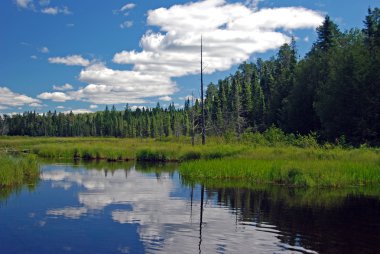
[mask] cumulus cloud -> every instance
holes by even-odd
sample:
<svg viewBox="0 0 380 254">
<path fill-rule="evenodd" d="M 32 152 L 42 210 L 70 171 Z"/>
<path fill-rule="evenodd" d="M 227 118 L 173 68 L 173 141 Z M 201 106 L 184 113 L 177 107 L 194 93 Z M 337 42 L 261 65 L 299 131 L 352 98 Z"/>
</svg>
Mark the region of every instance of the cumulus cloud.
<svg viewBox="0 0 380 254">
<path fill-rule="evenodd" d="M 73 86 L 67 83 L 61 86 L 57 86 L 53 85 L 53 90 L 62 91 L 72 90 L 73 88 Z"/>
<path fill-rule="evenodd" d="M 55 92 L 51 93 L 49 92 L 45 92 L 38 95 L 37 98 L 45 100 L 51 100 L 57 102 L 64 102 L 72 99 L 71 97 L 66 94 L 62 92 Z"/>
<path fill-rule="evenodd" d="M 98 108 L 98 105 L 90 105 L 90 109 L 94 109 Z"/>
<path fill-rule="evenodd" d="M 85 87 L 77 91 L 69 93 L 71 96 L 77 99 L 99 104 L 119 104 L 127 102 L 130 103 L 142 103 L 147 102 L 142 98 L 168 95 L 177 90 L 174 82 L 170 80 L 170 78 L 165 75 L 159 75 L 134 71 L 114 70 L 106 67 L 104 64 L 98 63 L 90 66 L 81 71 L 79 77 L 80 80 L 90 84 Z"/>
<path fill-rule="evenodd" d="M 172 77 L 177 77 L 199 73 L 199 57 L 200 35 L 204 35 L 204 55 L 207 66 L 206 72 L 211 73 L 217 71 L 227 70 L 236 64 L 249 59 L 251 54 L 278 48 L 292 39 L 279 29 L 289 30 L 303 28 L 313 28 L 321 24 L 323 20 L 322 15 L 314 11 L 298 7 L 294 7 L 254 10 L 240 3 L 230 4 L 223 0 L 206 0 L 203 1 L 153 10 L 148 13 L 148 24 L 160 27 L 161 32 L 154 32 L 148 31 L 141 40 L 142 52 L 124 51 L 115 54 L 113 61 L 120 64 L 134 64 L 134 70 L 143 72 L 168 73 Z"/>
<path fill-rule="evenodd" d="M 52 58 L 48 61 L 55 63 L 81 62 L 81 64 L 70 64 L 85 66 L 78 78 L 89 85 L 79 90 L 70 93 L 71 98 L 101 104 L 143 103 L 147 98 L 169 96 L 177 91 L 173 78 L 200 73 L 200 39 L 203 34 L 204 60 L 207 65 L 205 72 L 210 73 L 228 70 L 233 66 L 249 59 L 252 54 L 275 49 L 292 40 L 288 33 L 295 29 L 315 28 L 323 22 L 323 15 L 315 11 L 299 7 L 268 8 L 260 9 L 251 7 L 257 5 L 259 1 L 249 1 L 245 3 L 230 3 L 224 0 L 206 0 L 179 5 L 175 5 L 168 8 L 159 8 L 148 12 L 147 19 L 148 25 L 158 27 L 158 32 L 147 31 L 140 40 L 141 51 L 122 51 L 115 54 L 113 58 L 113 63 L 133 65 L 132 70 L 114 70 L 107 67 L 103 64 L 92 64 L 88 61 L 70 61 L 66 58 Z"/>
<path fill-rule="evenodd" d="M 9 107 L 18 107 L 26 105 L 32 105 L 30 104 L 37 105 L 33 103 L 40 103 L 40 100 L 32 98 L 28 96 L 21 94 L 16 93 L 11 91 L 9 88 L 5 87 L 0 87 L 0 107 L 1 109 L 5 109 Z"/>
<path fill-rule="evenodd" d="M 48 60 L 50 63 L 59 64 L 64 64 L 70 66 L 87 66 L 91 63 L 90 62 L 89 60 L 85 59 L 80 55 L 69 55 L 71 56 L 61 57 L 56 57 L 48 58 Z"/>
<path fill-rule="evenodd" d="M 35 60 L 39 58 L 35 55 L 33 55 L 29 57 L 34 60 Z"/>
</svg>

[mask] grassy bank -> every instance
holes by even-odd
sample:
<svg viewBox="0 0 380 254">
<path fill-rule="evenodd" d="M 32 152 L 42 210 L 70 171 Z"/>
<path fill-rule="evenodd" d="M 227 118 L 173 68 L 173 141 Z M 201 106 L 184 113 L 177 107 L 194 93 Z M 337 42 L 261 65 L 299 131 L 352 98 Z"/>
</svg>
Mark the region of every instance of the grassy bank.
<svg viewBox="0 0 380 254">
<path fill-rule="evenodd" d="M 91 160 L 126 161 L 131 160 L 159 162 L 180 161 L 199 159 L 203 159 L 222 158 L 228 156 L 236 155 L 246 148 L 246 145 L 226 144 L 217 139 L 210 140 L 210 144 L 205 147 L 201 146 L 192 147 L 188 139 L 168 139 L 164 141 L 157 141 L 153 139 L 130 139 L 108 138 L 57 138 L 49 137 L 43 138 L 21 137 L 0 137 L 0 149 L 14 151 L 31 153 L 43 158 L 66 159 L 75 159 L 79 158 Z"/>
<path fill-rule="evenodd" d="M 325 187 L 335 187 L 361 185 L 380 185 L 380 156 L 378 151 L 366 149 L 358 149 L 346 150 L 338 148 L 328 150 L 324 149 L 315 149 L 307 148 L 303 149 L 291 147 L 275 148 L 270 148 L 265 147 L 251 149 L 229 159 L 205 160 L 200 160 L 182 163 L 180 167 L 180 171 L 184 178 L 197 181 L 204 183 L 218 179 L 232 179 L 236 180 L 243 179 L 252 183 L 267 183 L 294 186 L 299 186 L 312 187 L 316 186 Z"/>
<path fill-rule="evenodd" d="M 41 138 L 19 137 L 0 137 L 0 146 L 2 150 L 32 153 L 44 158 L 61 159 L 75 159 L 119 161 L 134 160 L 138 161 L 159 162 L 181 161 L 180 171 L 184 178 L 200 182 L 223 179 L 244 179 L 254 183 L 266 183 L 296 186 L 330 186 L 334 187 L 356 185 L 380 185 L 380 150 L 375 148 L 345 148 L 329 145 L 319 146 L 311 136 L 304 137 L 278 138 L 276 134 L 267 135 L 255 134 L 256 136 L 246 137 L 240 142 L 226 140 L 222 138 L 209 138 L 206 146 L 197 145 L 192 147 L 189 139 L 181 139 L 171 138 L 160 141 L 152 139 L 87 138 Z"/>
<path fill-rule="evenodd" d="M 36 183 L 39 177 L 39 168 L 36 157 L 32 155 L 17 157 L 15 157 L 3 154 L 0 154 L 0 188 L 19 187 L 25 184 L 27 185 Z"/>
</svg>

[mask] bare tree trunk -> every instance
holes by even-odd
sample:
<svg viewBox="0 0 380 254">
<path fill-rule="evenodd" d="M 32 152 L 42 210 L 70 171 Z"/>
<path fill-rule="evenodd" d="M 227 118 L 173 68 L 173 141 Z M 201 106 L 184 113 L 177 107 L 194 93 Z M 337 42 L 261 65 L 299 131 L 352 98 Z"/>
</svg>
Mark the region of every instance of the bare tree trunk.
<svg viewBox="0 0 380 254">
<path fill-rule="evenodd" d="M 195 120 L 194 103 L 194 95 L 192 91 L 192 97 L 191 114 L 192 128 L 191 137 L 191 141 L 193 147 L 195 144 Z"/>
<path fill-rule="evenodd" d="M 204 92 L 203 75 L 203 41 L 201 36 L 201 101 L 202 119 L 202 145 L 205 145 L 206 143 L 206 138 L 205 121 L 205 117 L 204 100 Z"/>
</svg>

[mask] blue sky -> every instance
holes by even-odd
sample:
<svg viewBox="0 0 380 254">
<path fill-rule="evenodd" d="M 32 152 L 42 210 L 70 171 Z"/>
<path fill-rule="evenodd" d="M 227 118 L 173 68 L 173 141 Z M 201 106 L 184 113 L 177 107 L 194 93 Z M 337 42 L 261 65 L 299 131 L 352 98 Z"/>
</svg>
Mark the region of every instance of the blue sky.
<svg viewBox="0 0 380 254">
<path fill-rule="evenodd" d="M 296 37 L 300 55 L 308 51 L 316 37 L 315 30 L 327 13 L 343 30 L 355 27 L 362 28 L 365 15 L 369 6 L 378 7 L 379 0 L 326 0 L 312 1 L 306 0 L 256 1 L 220 0 L 188 1 L 180 0 L 150 1 L 146 0 L 132 1 L 117 0 L 109 1 L 77 0 L 1 0 L 0 5 L 0 113 L 22 112 L 28 110 L 43 112 L 50 110 L 80 112 L 102 110 L 107 105 L 116 105 L 120 110 L 127 103 L 132 106 L 154 106 L 158 101 L 164 106 L 172 102 L 183 106 L 184 98 L 193 92 L 197 96 L 199 92 L 199 52 L 200 34 L 204 37 L 206 72 L 205 83 L 215 82 L 235 71 L 238 64 L 246 60 L 253 60 L 259 57 L 266 58 L 275 54 L 277 48 L 292 37 Z"/>
</svg>

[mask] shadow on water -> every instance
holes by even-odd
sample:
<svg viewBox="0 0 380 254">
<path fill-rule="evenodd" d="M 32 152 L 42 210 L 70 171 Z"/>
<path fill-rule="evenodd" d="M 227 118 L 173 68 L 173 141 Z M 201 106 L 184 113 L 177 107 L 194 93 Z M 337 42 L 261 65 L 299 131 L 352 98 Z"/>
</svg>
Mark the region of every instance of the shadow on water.
<svg viewBox="0 0 380 254">
<path fill-rule="evenodd" d="M 255 186 L 249 183 L 240 181 L 209 181 L 200 185 L 201 204 L 200 217 L 200 233 L 199 252 L 201 252 L 202 232 L 203 203 L 212 200 L 221 207 L 227 207 L 236 214 L 236 224 L 245 226 L 254 225 L 262 231 L 268 230 L 264 225 L 274 225 L 280 233 L 278 237 L 283 244 L 290 250 L 289 246 L 297 246 L 320 253 L 376 253 L 376 250 L 380 250 L 380 187 L 362 187 L 339 189 L 295 188 L 290 188 L 282 186 Z M 183 184 L 189 186 L 193 190 L 197 184 L 182 179 Z M 203 202 L 204 191 L 206 196 Z"/>
</svg>

